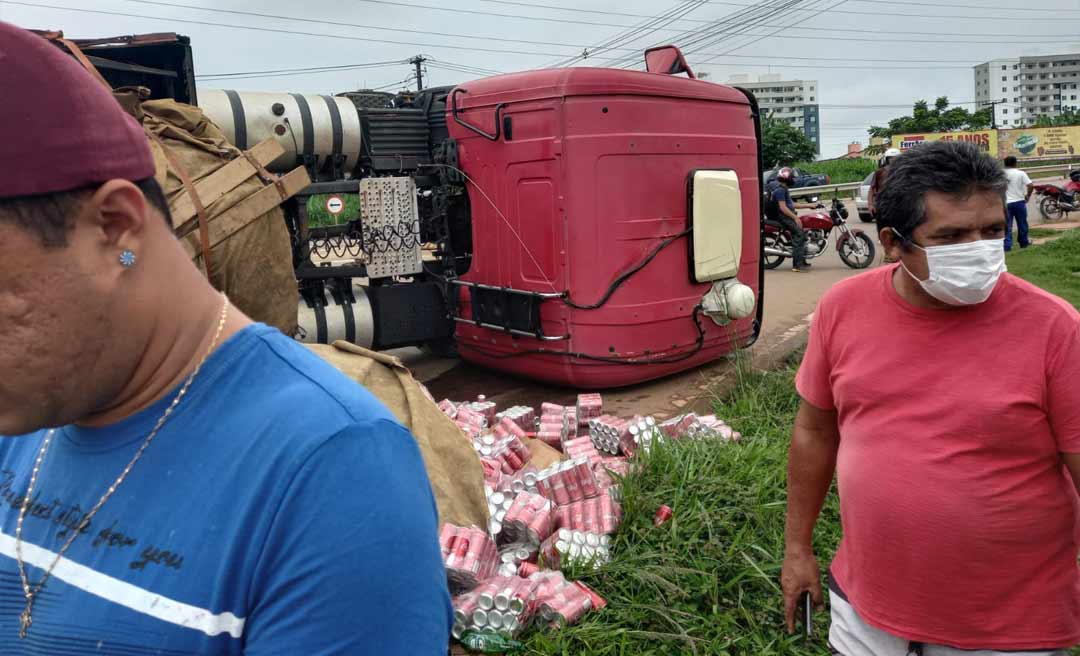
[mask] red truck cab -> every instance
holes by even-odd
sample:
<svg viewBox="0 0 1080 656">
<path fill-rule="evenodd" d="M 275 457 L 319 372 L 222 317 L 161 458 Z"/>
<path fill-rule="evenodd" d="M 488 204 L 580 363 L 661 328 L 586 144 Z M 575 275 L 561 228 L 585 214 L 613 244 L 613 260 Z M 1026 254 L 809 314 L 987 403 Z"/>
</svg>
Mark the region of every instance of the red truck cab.
<svg viewBox="0 0 1080 656">
<path fill-rule="evenodd" d="M 465 83 L 452 92 L 447 113 L 451 137 L 457 141 L 459 166 L 468 178 L 473 240 L 472 266 L 458 281 L 451 309 L 457 323 L 456 342 L 464 359 L 521 376 L 579 388 L 604 388 L 637 383 L 701 365 L 754 342 L 760 330 L 763 281 L 760 246 L 761 190 L 758 111 L 751 95 L 735 88 L 665 73 L 593 68 L 568 68 L 511 74 Z"/>
</svg>

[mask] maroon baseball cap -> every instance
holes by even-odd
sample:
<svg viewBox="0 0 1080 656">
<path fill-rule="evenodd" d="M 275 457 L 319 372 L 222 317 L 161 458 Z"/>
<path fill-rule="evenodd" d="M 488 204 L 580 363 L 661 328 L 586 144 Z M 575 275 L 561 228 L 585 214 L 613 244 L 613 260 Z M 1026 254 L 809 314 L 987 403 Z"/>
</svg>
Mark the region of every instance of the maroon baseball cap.
<svg viewBox="0 0 1080 656">
<path fill-rule="evenodd" d="M 0 110 L 0 199 L 67 191 L 99 184 L 112 179 L 141 180 L 154 176 L 155 166 L 144 131 L 131 116 L 125 113 L 109 91 L 73 58 L 42 37 L 8 23 L 0 22 L 0 89 L 3 95 Z"/>
</svg>

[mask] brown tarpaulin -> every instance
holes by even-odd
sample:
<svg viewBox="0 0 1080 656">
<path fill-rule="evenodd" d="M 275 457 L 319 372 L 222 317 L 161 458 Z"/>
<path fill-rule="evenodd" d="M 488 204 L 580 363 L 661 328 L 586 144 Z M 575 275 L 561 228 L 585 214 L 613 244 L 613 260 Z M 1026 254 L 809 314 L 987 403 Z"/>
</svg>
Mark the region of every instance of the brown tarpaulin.
<svg viewBox="0 0 1080 656">
<path fill-rule="evenodd" d="M 209 279 L 214 287 L 226 293 L 234 305 L 254 320 L 276 327 L 291 337 L 296 331 L 298 292 L 292 262 L 291 242 L 281 207 L 276 207 L 211 249 Z M 195 183 L 241 155 L 241 151 L 230 144 L 218 127 L 208 120 L 199 108 L 170 100 L 143 100 L 141 89 L 123 88 L 114 92 L 120 104 L 142 124 L 145 131 L 158 137 Z M 171 205 L 186 193 L 181 179 L 170 167 L 158 143 L 149 139 L 157 170 L 155 176 Z M 216 216 L 266 186 L 253 176 L 205 208 L 209 216 Z M 201 256 L 196 256 L 195 262 L 205 270 Z"/>
<path fill-rule="evenodd" d="M 307 345 L 318 355 L 372 392 L 413 433 L 421 450 L 438 508 L 440 525 L 446 522 L 462 526 L 473 525 L 487 529 L 488 521 L 488 505 L 484 490 L 483 471 L 478 457 L 471 443 L 454 422 L 441 411 L 428 397 L 406 367 L 396 357 L 371 351 L 346 342 L 339 341 L 332 345 Z"/>
</svg>

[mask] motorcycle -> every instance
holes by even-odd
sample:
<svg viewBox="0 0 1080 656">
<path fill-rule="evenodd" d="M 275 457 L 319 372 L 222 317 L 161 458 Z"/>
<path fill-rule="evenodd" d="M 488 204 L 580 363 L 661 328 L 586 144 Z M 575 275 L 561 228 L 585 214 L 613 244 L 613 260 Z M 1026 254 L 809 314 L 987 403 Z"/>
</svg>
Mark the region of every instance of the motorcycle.
<svg viewBox="0 0 1080 656">
<path fill-rule="evenodd" d="M 1080 211 L 1080 201 L 1075 194 L 1069 195 L 1062 187 L 1052 184 L 1034 184 L 1032 188 L 1036 195 L 1040 196 L 1039 205 L 1040 212 L 1045 219 L 1052 221 L 1058 219 L 1064 214 L 1067 220 L 1068 213 L 1074 211 Z"/>
<path fill-rule="evenodd" d="M 861 230 L 847 227 L 848 211 L 840 199 L 833 199 L 831 207 L 828 212 L 821 211 L 800 215 L 799 220 L 807 236 L 806 255 L 807 260 L 819 257 L 827 248 L 833 228 L 839 232 L 836 242 L 836 249 L 842 261 L 848 266 L 854 269 L 868 268 L 875 258 L 875 248 L 872 238 Z M 769 269 L 776 269 L 788 258 L 792 257 L 792 245 L 790 233 L 777 222 L 765 220 L 763 224 L 764 266 Z M 819 205 L 817 209 L 824 209 L 825 205 Z"/>
</svg>

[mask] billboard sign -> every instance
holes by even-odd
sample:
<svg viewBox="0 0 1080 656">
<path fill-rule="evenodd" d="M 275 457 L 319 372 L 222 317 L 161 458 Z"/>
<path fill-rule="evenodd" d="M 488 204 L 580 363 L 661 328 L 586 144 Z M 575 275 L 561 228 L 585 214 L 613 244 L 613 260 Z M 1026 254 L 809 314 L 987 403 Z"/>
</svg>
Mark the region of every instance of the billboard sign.
<svg viewBox="0 0 1080 656">
<path fill-rule="evenodd" d="M 998 151 L 997 130 L 981 130 L 979 131 L 949 132 L 943 133 L 919 133 L 894 135 L 892 139 L 893 145 L 903 151 L 934 141 L 966 141 L 974 144 L 983 150 L 996 156 Z"/>
<path fill-rule="evenodd" d="M 999 130 L 999 139 L 1000 157 L 1014 156 L 1020 159 L 1026 158 L 1053 157 L 1070 158 L 1080 153 L 1080 126 L 1037 128 Z"/>
</svg>

